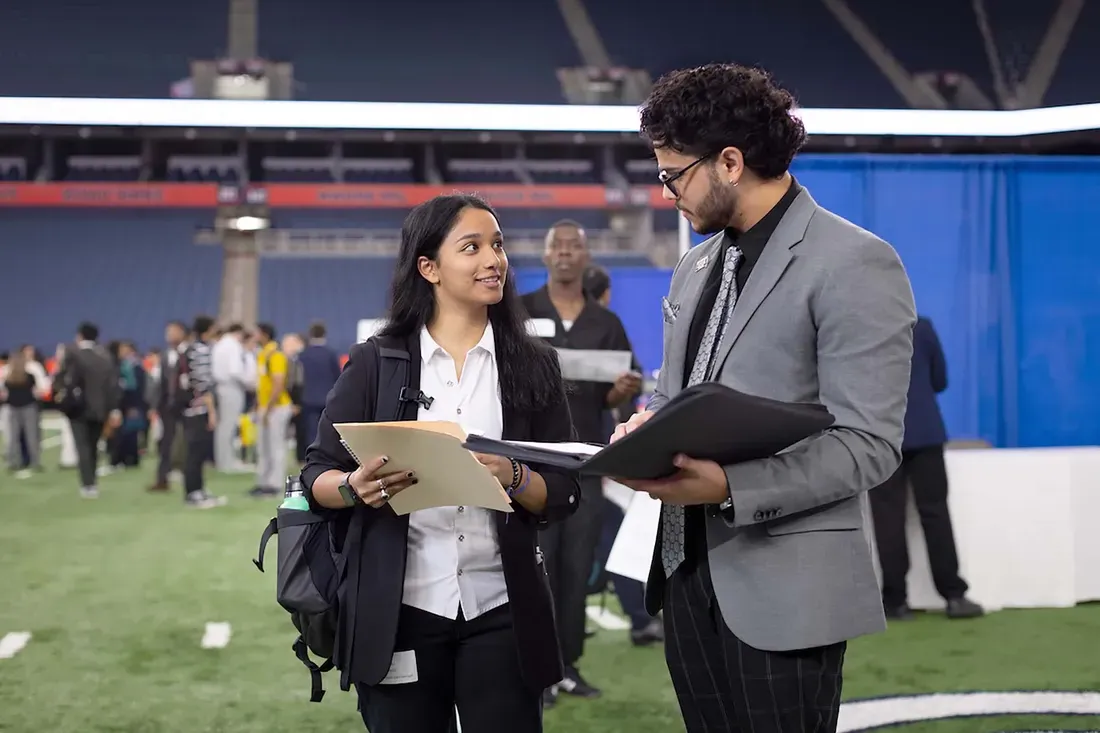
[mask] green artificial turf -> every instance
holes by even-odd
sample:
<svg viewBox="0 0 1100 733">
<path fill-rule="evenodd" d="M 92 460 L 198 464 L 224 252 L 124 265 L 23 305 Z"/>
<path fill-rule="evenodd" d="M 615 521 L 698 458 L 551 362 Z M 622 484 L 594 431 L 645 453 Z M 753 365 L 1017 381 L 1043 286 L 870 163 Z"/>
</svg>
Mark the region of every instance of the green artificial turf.
<svg viewBox="0 0 1100 733">
<path fill-rule="evenodd" d="M 30 630 L 34 638 L 12 659 L 0 659 L 0 730 L 4 733 L 271 733 L 277 731 L 320 733 L 361 730 L 352 696 L 339 692 L 335 673 L 325 677 L 330 693 L 322 704 L 308 703 L 308 675 L 289 649 L 294 636 L 288 617 L 273 601 L 273 573 L 259 574 L 250 561 L 276 502 L 248 499 L 251 477 L 211 475 L 211 491 L 230 497 L 228 506 L 202 512 L 184 508 L 178 488 L 169 495 L 147 495 L 147 469 L 105 476 L 100 500 L 80 500 L 74 471 L 52 471 L 21 481 L 0 473 L 0 634 Z M 851 644 L 847 657 L 845 699 L 916 693 L 987 690 L 1100 690 L 1100 607 L 1093 605 L 1064 610 L 1005 611 L 980 620 L 952 622 L 932 613 Z M 548 733 L 666 733 L 683 730 L 660 648 L 632 648 L 624 631 L 600 631 L 589 643 L 582 668 L 587 678 L 605 691 L 598 700 L 565 699 L 546 715 Z M 1003 717 L 929 722 L 896 728 L 907 732 L 944 733 L 1064 728 L 1100 729 L 1100 720 L 1082 717 Z M 233 640 L 222 650 L 199 648 L 206 622 L 230 622 Z"/>
</svg>

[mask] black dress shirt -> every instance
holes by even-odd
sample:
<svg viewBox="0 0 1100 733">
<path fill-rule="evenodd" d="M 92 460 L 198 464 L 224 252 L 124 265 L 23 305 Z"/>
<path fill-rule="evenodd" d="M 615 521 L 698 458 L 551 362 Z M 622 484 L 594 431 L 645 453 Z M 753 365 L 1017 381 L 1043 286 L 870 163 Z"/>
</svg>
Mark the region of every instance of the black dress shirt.
<svg viewBox="0 0 1100 733">
<path fill-rule="evenodd" d="M 736 274 L 737 293 L 743 292 L 754 267 L 786 212 L 802 189 L 800 185 L 792 178 L 791 186 L 777 204 L 755 225 L 745 232 L 739 232 L 732 228 L 725 229 L 720 258 L 716 258 L 711 266 L 689 328 L 683 387 L 686 387 L 701 344 L 704 332 L 720 288 L 723 265 L 730 247 L 737 246 L 744 253 Z M 706 556 L 705 506 L 685 507 L 685 560 L 681 567 L 688 570 Z"/>
<path fill-rule="evenodd" d="M 584 350 L 633 351 L 621 321 L 616 314 L 588 298 L 581 312 L 567 331 L 549 295 L 545 286 L 522 296 L 523 303 L 531 319 L 551 319 L 556 327 L 555 335 L 545 340 L 552 346 L 558 348 Z M 583 442 L 606 444 L 611 434 L 607 431 L 608 395 L 614 384 L 588 381 L 566 381 L 569 408 L 578 439 Z"/>
</svg>

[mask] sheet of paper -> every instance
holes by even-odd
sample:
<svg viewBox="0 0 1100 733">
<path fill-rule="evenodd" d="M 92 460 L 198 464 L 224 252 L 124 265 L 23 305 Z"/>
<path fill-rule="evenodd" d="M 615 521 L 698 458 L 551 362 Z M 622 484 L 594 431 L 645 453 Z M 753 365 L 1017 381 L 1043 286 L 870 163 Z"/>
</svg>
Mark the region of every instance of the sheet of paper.
<svg viewBox="0 0 1100 733">
<path fill-rule="evenodd" d="M 631 370 L 633 354 L 629 351 L 589 350 L 556 348 L 564 379 L 575 381 L 591 381 L 605 383 L 612 383 L 621 375 Z"/>
<path fill-rule="evenodd" d="M 602 450 L 602 446 L 576 442 L 566 442 L 556 443 L 525 441 L 503 441 L 512 445 L 541 449 L 560 453 L 578 455 L 590 456 L 595 454 Z"/>
<path fill-rule="evenodd" d="M 389 503 L 396 514 L 401 515 L 422 509 L 451 506 L 474 506 L 505 512 L 513 511 L 510 500 L 497 479 L 462 444 L 467 435 L 456 423 L 406 421 L 391 423 L 343 423 L 334 425 L 349 450 L 359 461 L 368 461 L 380 455 L 387 455 L 391 459 L 384 469 L 388 472 L 414 470 L 420 482 L 394 495 Z"/>
<path fill-rule="evenodd" d="M 609 478 L 603 478 L 602 483 L 604 497 L 623 510 L 624 514 L 628 509 L 634 497 L 636 492 L 632 489 Z"/>
<path fill-rule="evenodd" d="M 606 564 L 606 571 L 645 583 L 648 579 L 661 515 L 661 502 L 644 493 L 635 492 L 616 537 Z"/>
</svg>

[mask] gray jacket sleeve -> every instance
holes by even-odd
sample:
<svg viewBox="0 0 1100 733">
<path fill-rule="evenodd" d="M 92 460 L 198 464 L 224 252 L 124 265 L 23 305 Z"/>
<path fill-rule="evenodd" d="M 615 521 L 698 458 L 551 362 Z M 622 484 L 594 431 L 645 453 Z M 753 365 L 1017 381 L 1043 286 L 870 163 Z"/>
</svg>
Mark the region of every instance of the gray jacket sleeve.
<svg viewBox="0 0 1100 733">
<path fill-rule="evenodd" d="M 725 467 L 734 509 L 734 526 L 743 526 L 779 516 L 789 516 L 852 497 L 884 482 L 898 468 L 911 364 L 913 331 L 916 315 L 910 283 L 896 252 L 886 243 L 863 232 L 863 237 L 833 264 L 809 303 L 817 329 L 817 364 L 820 400 L 836 419 L 833 427 L 777 456 Z"/>
</svg>

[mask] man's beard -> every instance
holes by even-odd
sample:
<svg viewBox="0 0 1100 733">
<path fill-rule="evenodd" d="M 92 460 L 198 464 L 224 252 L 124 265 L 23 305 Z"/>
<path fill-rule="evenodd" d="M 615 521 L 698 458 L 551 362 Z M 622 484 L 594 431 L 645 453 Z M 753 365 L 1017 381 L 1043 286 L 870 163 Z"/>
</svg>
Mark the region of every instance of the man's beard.
<svg viewBox="0 0 1100 733">
<path fill-rule="evenodd" d="M 723 185 L 718 181 L 716 176 L 712 174 L 708 194 L 693 213 L 696 219 L 694 227 L 699 234 L 707 236 L 722 232 L 729 224 L 737 207 L 739 195 L 736 189 L 732 186 Z"/>
</svg>

